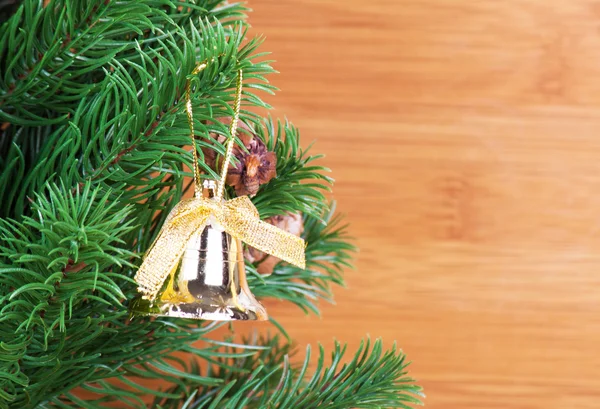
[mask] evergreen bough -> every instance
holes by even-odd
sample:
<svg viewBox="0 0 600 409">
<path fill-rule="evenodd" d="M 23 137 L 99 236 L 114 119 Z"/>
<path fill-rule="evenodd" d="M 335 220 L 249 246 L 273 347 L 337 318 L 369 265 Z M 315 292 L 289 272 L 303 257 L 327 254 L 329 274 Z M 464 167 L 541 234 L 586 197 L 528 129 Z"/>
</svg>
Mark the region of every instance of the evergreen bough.
<svg viewBox="0 0 600 409">
<path fill-rule="evenodd" d="M 324 195 L 332 183 L 324 168 L 312 162 L 320 157 L 300 148 L 299 132 L 291 123 L 263 119 L 257 112 L 268 107 L 259 94 L 276 90 L 265 78 L 274 71 L 259 49 L 261 38 L 246 39 L 245 5 L 211 0 L 26 0 L 22 2 L 4 0 L 0 10 L 0 408 L 100 408 L 117 401 L 120 407 L 190 408 L 406 408 L 419 403 L 420 389 L 407 375 L 405 356 L 395 348 L 384 352 L 381 341 L 365 341 L 348 364 L 341 364 L 346 348 L 336 343 L 328 366 L 321 346 L 315 371 L 309 375 L 310 348 L 301 366 L 288 358 L 294 351 L 284 330 L 272 319 L 280 335 L 265 335 L 239 343 L 214 339 L 214 330 L 223 324 L 182 319 L 128 319 L 127 304 L 137 292 L 132 276 L 169 211 L 190 188 L 192 159 L 182 94 L 188 75 L 199 61 L 212 61 L 208 68 L 192 79 L 197 145 L 224 153 L 221 145 L 207 142 L 208 133 L 227 134 L 226 126 L 213 118 L 231 116 L 237 70 L 243 69 L 245 79 L 241 117 L 278 156 L 277 177 L 262 187 L 253 201 L 262 218 L 292 212 L 304 213 L 307 270 L 280 263 L 271 276 L 261 277 L 248 262 L 249 285 L 258 297 L 273 297 L 293 303 L 306 312 L 318 313 L 317 299 L 331 300 L 331 284 L 343 284 L 342 269 L 349 266 L 354 249 L 339 218 Z M 162 379 L 160 390 L 149 389 L 144 379 Z M 201 159 L 200 166 L 208 177 L 219 178 Z"/>
</svg>

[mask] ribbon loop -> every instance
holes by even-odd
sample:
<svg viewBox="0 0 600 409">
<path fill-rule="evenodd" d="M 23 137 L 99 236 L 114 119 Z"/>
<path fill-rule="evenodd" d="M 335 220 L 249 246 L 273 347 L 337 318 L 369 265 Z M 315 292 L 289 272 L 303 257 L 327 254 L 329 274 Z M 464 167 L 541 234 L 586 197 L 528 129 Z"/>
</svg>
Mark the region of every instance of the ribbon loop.
<svg viewBox="0 0 600 409">
<path fill-rule="evenodd" d="M 169 274 L 176 266 L 185 250 L 186 244 L 193 234 L 204 227 L 211 215 L 222 225 L 226 232 L 253 247 L 268 254 L 272 255 L 301 268 L 305 268 L 304 240 L 281 229 L 260 220 L 258 212 L 248 197 L 244 196 L 225 201 L 219 201 L 200 197 L 184 200 L 177 204 L 169 214 L 159 235 L 146 256 L 135 277 L 138 287 L 144 298 L 153 300 L 156 296 Z"/>
</svg>

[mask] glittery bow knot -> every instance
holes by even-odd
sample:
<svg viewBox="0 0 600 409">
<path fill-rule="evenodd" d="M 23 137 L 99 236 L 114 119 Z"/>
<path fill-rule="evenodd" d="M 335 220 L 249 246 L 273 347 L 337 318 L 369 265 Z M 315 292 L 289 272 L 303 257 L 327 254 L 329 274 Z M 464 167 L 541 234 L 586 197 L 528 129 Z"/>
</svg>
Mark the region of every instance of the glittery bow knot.
<svg viewBox="0 0 600 409">
<path fill-rule="evenodd" d="M 184 200 L 177 204 L 169 214 L 159 235 L 147 254 L 135 277 L 138 287 L 144 298 L 153 300 L 156 296 L 169 274 L 177 265 L 184 252 L 188 241 L 194 233 L 198 231 L 208 223 L 215 223 L 232 236 L 261 251 L 272 255 L 301 268 L 305 268 L 304 240 L 279 228 L 260 220 L 258 212 L 248 197 L 244 196 L 225 201 L 213 199 L 195 198 Z"/>
</svg>

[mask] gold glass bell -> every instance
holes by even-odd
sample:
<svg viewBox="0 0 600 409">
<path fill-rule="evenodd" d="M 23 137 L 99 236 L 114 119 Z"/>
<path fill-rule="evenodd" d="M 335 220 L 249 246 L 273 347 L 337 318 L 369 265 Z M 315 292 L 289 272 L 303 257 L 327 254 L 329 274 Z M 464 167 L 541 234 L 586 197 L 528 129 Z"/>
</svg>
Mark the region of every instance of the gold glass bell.
<svg viewBox="0 0 600 409">
<path fill-rule="evenodd" d="M 171 210 L 159 234 L 147 253 L 135 276 L 140 296 L 130 303 L 131 316 L 142 315 L 190 318 L 213 320 L 267 320 L 267 313 L 263 306 L 254 298 L 247 285 L 241 240 L 257 249 L 301 268 L 305 267 L 305 244 L 303 239 L 260 220 L 259 213 L 246 195 L 227 200 L 223 198 L 228 169 L 231 162 L 241 106 L 243 73 L 239 68 L 236 84 L 236 94 L 223 163 L 218 187 L 213 180 L 201 183 L 191 98 L 191 82 L 189 78 L 186 83 L 186 106 L 192 151 L 195 194 L 193 198 L 182 200 Z M 208 66 L 208 60 L 196 66 L 191 75 L 197 74 Z"/>
<path fill-rule="evenodd" d="M 233 237 L 222 229 L 212 218 L 188 240 L 185 251 L 154 300 L 147 300 L 139 297 L 131 301 L 130 311 L 133 316 L 163 316 L 223 321 L 228 320 L 267 320 L 267 311 L 254 297 L 247 285 L 242 245 L 241 241 Z M 214 198 L 216 185 L 214 181 L 208 180 L 203 183 L 203 197 Z"/>
</svg>

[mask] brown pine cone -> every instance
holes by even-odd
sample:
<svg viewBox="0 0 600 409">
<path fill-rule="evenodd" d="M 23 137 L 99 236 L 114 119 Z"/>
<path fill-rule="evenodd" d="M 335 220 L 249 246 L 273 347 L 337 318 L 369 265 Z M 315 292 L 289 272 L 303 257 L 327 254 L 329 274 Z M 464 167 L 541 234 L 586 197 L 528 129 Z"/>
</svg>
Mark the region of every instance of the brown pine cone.
<svg viewBox="0 0 600 409">
<path fill-rule="evenodd" d="M 265 219 L 265 222 L 269 223 L 299 237 L 304 232 L 304 227 L 302 214 L 298 213 L 287 213 L 289 214 L 275 216 Z M 249 261 L 253 263 L 257 263 L 257 269 L 259 273 L 267 275 L 272 274 L 275 265 L 281 260 L 278 258 L 267 254 L 249 246 L 244 253 L 244 257 Z"/>
<path fill-rule="evenodd" d="M 226 180 L 227 185 L 234 187 L 237 196 L 249 195 L 254 196 L 257 192 L 261 184 L 268 183 L 272 178 L 276 177 L 276 167 L 277 159 L 275 153 L 268 151 L 263 141 L 254 134 L 253 130 L 241 121 L 239 127 L 245 130 L 238 133 L 240 139 L 247 149 L 247 152 L 236 144 L 233 149 L 233 154 L 238 160 L 238 164 L 230 163 Z M 206 163 L 217 171 L 220 171 L 215 150 L 208 148 L 203 148 L 204 158 Z M 211 137 L 221 143 L 224 143 L 226 139 L 224 136 L 211 133 Z M 226 117 L 217 119 L 224 124 L 230 124 L 231 118 Z"/>
</svg>

